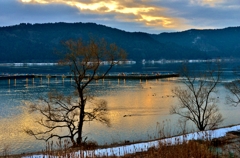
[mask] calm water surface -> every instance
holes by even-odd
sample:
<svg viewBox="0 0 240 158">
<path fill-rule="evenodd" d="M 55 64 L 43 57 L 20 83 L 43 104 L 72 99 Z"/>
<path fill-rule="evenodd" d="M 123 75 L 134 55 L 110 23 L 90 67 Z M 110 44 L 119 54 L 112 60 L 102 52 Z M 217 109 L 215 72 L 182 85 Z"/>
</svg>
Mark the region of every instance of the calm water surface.
<svg viewBox="0 0 240 158">
<path fill-rule="evenodd" d="M 178 123 L 178 116 L 173 115 L 169 115 L 169 110 L 171 106 L 178 103 L 177 98 L 173 97 L 171 90 L 177 86 L 182 86 L 179 78 L 143 81 L 137 80 L 108 80 L 93 82 L 90 86 L 90 90 L 98 99 L 104 99 L 108 102 L 109 112 L 109 116 L 112 125 L 110 128 L 96 122 L 86 123 L 84 126 L 84 136 L 88 136 L 88 140 L 96 141 L 100 144 L 110 144 L 116 142 L 120 143 L 127 140 L 132 142 L 149 140 L 159 137 L 159 129 L 165 125 L 165 131 L 173 135 L 182 130 Z M 35 100 L 41 96 L 46 96 L 48 92 L 56 89 L 66 94 L 71 93 L 73 89 L 71 80 L 66 78 L 64 82 L 60 79 L 51 78 L 49 83 L 45 77 L 42 80 L 38 79 L 20 80 L 14 81 L 2 80 L 0 82 L 0 152 L 5 146 L 9 145 L 12 153 L 18 153 L 38 151 L 45 148 L 45 142 L 36 140 L 22 132 L 28 127 L 39 128 L 34 121 L 35 120 L 27 111 L 22 102 L 29 100 Z M 159 72 L 163 73 L 172 72 L 178 72 L 181 64 L 163 64 L 145 65 L 138 64 L 134 65 L 117 66 L 109 73 L 129 72 L 127 73 L 135 72 L 144 73 Z M 25 74 L 37 73 L 40 74 L 67 74 L 69 69 L 55 66 L 36 66 L 14 67 L 2 67 L 0 69 L 0 73 Z M 228 93 L 221 84 L 218 88 L 219 106 L 220 110 L 225 119 L 222 126 L 240 123 L 237 115 L 240 107 L 232 107 L 226 104 L 225 97 Z M 224 69 L 223 82 L 227 82 L 233 80 L 232 71 L 233 64 L 224 64 Z M 189 129 L 193 129 L 193 125 L 189 124 Z M 194 71 L 202 71 L 199 68 Z M 65 132 L 60 130 L 59 132 Z"/>
</svg>

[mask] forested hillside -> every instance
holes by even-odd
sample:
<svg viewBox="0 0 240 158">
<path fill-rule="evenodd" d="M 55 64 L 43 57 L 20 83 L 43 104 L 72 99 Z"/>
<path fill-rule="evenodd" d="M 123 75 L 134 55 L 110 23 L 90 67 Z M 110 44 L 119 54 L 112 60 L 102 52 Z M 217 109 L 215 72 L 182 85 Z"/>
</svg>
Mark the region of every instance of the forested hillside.
<svg viewBox="0 0 240 158">
<path fill-rule="evenodd" d="M 140 60 L 144 59 L 148 60 L 169 59 L 206 59 L 218 57 L 240 57 L 240 27 L 230 28 L 215 30 L 190 30 L 181 32 L 169 33 L 163 33 L 156 35 L 138 32 L 132 33 L 92 23 L 59 23 L 37 24 L 24 24 L 26 23 L 18 25 L 5 27 L 0 27 L 0 62 L 55 62 L 59 57 L 56 52 L 61 52 L 63 48 L 61 42 L 71 39 L 75 40 L 81 38 L 86 41 L 90 38 L 103 38 L 110 43 L 115 43 L 127 51 L 128 55 L 128 59 L 136 60 Z"/>
<path fill-rule="evenodd" d="M 167 33 L 163 33 L 155 36 L 155 39 L 162 43 L 172 43 L 186 47 L 204 52 L 210 57 L 240 57 L 240 27 L 230 27 L 228 28 L 223 29 L 207 30 L 196 30 L 194 29 L 181 32 Z"/>
</svg>

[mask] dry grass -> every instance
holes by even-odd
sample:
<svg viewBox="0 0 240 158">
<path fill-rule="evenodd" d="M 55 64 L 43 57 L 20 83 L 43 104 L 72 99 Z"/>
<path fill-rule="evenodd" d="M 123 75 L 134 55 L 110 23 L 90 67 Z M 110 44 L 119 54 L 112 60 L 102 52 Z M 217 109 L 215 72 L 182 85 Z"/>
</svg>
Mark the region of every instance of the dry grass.
<svg viewBox="0 0 240 158">
<path fill-rule="evenodd" d="M 236 158 L 240 157 L 240 132 L 229 132 L 226 136 L 221 138 L 210 140 L 197 140 L 185 141 L 182 143 L 176 143 L 174 144 L 170 142 L 159 142 L 158 146 L 148 149 L 148 151 L 136 152 L 133 154 L 126 154 L 123 156 L 118 156 L 121 158 Z M 82 153 L 76 151 L 83 150 L 94 150 L 98 148 L 97 143 L 95 142 L 86 142 L 82 147 L 76 148 L 70 148 L 71 144 L 67 141 L 55 143 L 49 143 L 44 151 L 39 153 L 29 154 L 28 157 L 31 157 L 31 155 L 40 155 L 38 154 L 48 155 L 45 157 L 52 158 L 60 157 L 63 158 L 74 158 L 87 157 Z M 6 146 L 2 152 L 2 157 L 7 158 L 14 158 L 23 156 L 27 156 L 27 155 L 10 155 L 10 147 Z M 117 156 L 101 156 L 91 155 L 86 158 L 117 158 Z"/>
<path fill-rule="evenodd" d="M 170 145 L 160 143 L 158 148 L 152 148 L 147 151 L 148 152 L 143 152 L 130 155 L 126 155 L 122 157 L 126 158 L 124 157 L 128 158 L 132 157 L 137 158 L 179 158 L 214 158 L 216 157 L 210 149 L 209 146 L 209 142 L 205 141 L 204 142 L 194 141 L 191 141 L 187 142 L 182 143 L 184 144 Z"/>
<path fill-rule="evenodd" d="M 159 143 L 158 147 L 151 148 L 147 151 L 139 152 L 132 154 L 126 154 L 123 156 L 118 156 L 121 158 L 234 158 L 239 157 L 240 149 L 240 145 L 239 137 L 231 136 L 232 138 L 227 137 L 213 140 L 214 141 L 201 140 L 197 140 L 187 141 L 180 143 L 174 145 L 170 143 Z M 49 144 L 45 151 L 40 154 L 48 155 L 46 157 L 53 158 L 59 157 L 64 158 L 76 158 L 85 157 L 83 153 L 76 153 L 77 149 L 69 148 L 68 143 L 64 142 L 65 143 L 56 143 L 54 146 L 53 143 Z M 100 156 L 92 155 L 86 158 L 119 158 L 116 156 Z M 4 157 L 20 157 L 15 155 L 10 156 L 4 155 Z M 239 144 L 234 143 L 234 144 L 229 143 L 234 140 Z M 89 144 L 85 144 L 85 150 Z M 92 142 L 90 143 L 90 147 L 88 147 L 90 150 Z M 216 150 L 220 148 L 222 150 Z M 234 151 L 232 150 L 234 146 Z M 58 148 L 58 150 L 55 149 Z"/>
</svg>

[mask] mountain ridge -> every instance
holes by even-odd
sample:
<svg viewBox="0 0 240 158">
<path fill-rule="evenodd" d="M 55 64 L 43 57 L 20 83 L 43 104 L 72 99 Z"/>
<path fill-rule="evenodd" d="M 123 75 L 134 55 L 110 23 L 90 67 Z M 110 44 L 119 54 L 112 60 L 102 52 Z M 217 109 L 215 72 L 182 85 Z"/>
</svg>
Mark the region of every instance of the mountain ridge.
<svg viewBox="0 0 240 158">
<path fill-rule="evenodd" d="M 240 57 L 240 27 L 231 27 L 222 29 L 202 30 L 193 29 L 180 32 L 176 32 L 155 34 L 150 34 L 142 32 L 129 32 L 93 23 L 69 23 L 59 22 L 61 23 L 29 24 L 24 23 L 17 25 L 0 27 L 0 62 L 47 62 L 59 60 L 59 57 L 54 52 L 62 50 L 61 42 L 71 39 L 75 40 L 81 38 L 84 40 L 89 40 L 89 38 L 103 38 L 110 43 L 115 43 L 127 51 L 128 55 L 128 59 L 139 61 L 143 59 L 149 60 L 170 59 L 207 59 L 221 57 L 219 58 Z"/>
</svg>

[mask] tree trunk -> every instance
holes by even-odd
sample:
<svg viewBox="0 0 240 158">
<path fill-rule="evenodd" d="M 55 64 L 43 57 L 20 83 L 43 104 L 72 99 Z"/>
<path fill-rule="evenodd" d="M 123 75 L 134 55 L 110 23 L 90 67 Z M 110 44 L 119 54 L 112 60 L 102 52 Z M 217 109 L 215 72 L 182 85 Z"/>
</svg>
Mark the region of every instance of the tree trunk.
<svg viewBox="0 0 240 158">
<path fill-rule="evenodd" d="M 201 124 L 200 123 L 199 129 L 200 131 L 204 131 L 205 129 L 205 127 Z"/>
<path fill-rule="evenodd" d="M 82 132 L 83 126 L 83 122 L 84 114 L 83 117 L 80 113 L 80 118 L 78 126 L 78 132 L 77 145 L 81 145 L 82 141 Z M 81 111 L 83 111 L 82 109 Z"/>
<path fill-rule="evenodd" d="M 79 119 L 78 128 L 78 132 L 77 145 L 81 145 L 82 141 L 82 133 L 84 118 L 85 113 L 85 109 L 86 99 L 84 99 L 83 94 L 84 93 L 78 92 L 80 93 L 79 95 L 80 99 L 80 103 L 79 107 L 80 111 Z"/>
</svg>

